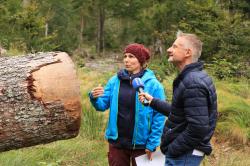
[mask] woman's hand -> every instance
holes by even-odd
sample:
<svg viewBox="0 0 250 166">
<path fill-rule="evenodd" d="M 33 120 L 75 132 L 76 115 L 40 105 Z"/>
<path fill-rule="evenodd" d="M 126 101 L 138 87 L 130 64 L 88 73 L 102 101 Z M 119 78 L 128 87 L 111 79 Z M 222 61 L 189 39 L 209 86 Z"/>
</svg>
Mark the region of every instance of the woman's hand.
<svg viewBox="0 0 250 166">
<path fill-rule="evenodd" d="M 153 97 L 147 93 L 144 92 L 140 93 L 139 94 L 139 99 L 142 104 L 145 99 L 149 101 L 149 105 L 153 99 Z"/>
<path fill-rule="evenodd" d="M 152 161 L 152 156 L 153 152 L 149 151 L 151 150 L 145 149 L 145 151 L 149 160 Z"/>
<path fill-rule="evenodd" d="M 104 88 L 100 85 L 97 86 L 99 87 L 95 87 L 91 92 L 91 93 L 94 99 L 95 98 L 102 96 L 104 92 Z"/>
</svg>

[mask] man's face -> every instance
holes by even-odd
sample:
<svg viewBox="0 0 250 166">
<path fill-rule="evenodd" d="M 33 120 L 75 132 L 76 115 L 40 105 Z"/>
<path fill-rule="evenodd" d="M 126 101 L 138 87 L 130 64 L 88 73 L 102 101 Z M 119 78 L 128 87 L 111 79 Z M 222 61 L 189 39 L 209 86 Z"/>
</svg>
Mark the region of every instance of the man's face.
<svg viewBox="0 0 250 166">
<path fill-rule="evenodd" d="M 168 61 L 174 63 L 174 64 L 178 64 L 182 63 L 185 59 L 188 52 L 188 49 L 186 49 L 184 43 L 185 45 L 186 40 L 182 37 L 178 37 L 170 48 L 167 49 L 168 57 L 169 55 Z"/>
</svg>

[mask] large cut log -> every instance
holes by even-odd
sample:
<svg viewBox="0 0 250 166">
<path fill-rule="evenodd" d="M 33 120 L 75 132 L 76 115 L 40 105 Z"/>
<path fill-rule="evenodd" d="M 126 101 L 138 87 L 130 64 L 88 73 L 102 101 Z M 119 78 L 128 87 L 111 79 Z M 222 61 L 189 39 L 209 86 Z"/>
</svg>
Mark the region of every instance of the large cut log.
<svg viewBox="0 0 250 166">
<path fill-rule="evenodd" d="M 48 53 L 40 53 L 19 57 L 6 57 L 0 58 L 0 151 L 5 151 L 34 145 L 47 143 L 57 140 L 73 138 L 77 136 L 79 131 L 81 115 L 80 92 L 79 83 L 77 79 L 73 63 L 67 54 L 62 52 L 57 53 L 53 52 Z"/>
</svg>

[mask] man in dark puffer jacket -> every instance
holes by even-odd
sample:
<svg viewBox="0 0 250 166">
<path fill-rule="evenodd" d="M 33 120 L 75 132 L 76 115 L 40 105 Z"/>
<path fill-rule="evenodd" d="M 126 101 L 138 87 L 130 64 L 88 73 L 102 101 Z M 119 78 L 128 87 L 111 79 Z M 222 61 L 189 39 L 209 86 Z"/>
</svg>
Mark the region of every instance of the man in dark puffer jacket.
<svg viewBox="0 0 250 166">
<path fill-rule="evenodd" d="M 199 166 L 205 155 L 209 155 L 211 153 L 212 149 L 210 141 L 215 129 L 217 117 L 217 97 L 215 87 L 213 84 L 212 80 L 203 69 L 203 63 L 198 60 L 201 54 L 202 48 L 202 43 L 195 34 L 187 34 L 180 32 L 177 33 L 177 38 L 171 47 L 167 51 L 169 55 L 168 61 L 172 62 L 181 71 L 173 83 L 173 92 L 172 105 L 166 102 L 155 98 L 146 93 L 140 93 L 140 101 L 144 101 L 145 97 L 150 103 L 150 107 L 169 117 L 165 124 L 161 142 L 161 150 L 166 156 L 165 166 Z"/>
</svg>

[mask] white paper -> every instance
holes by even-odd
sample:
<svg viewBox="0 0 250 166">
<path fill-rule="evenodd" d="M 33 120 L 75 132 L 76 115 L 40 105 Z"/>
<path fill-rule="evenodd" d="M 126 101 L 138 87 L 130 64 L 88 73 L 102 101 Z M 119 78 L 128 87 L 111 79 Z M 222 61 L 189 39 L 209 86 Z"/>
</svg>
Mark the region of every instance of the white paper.
<svg viewBox="0 0 250 166">
<path fill-rule="evenodd" d="M 204 152 L 200 151 L 196 149 L 194 149 L 192 153 L 192 155 L 200 156 L 204 156 Z"/>
<path fill-rule="evenodd" d="M 139 156 L 135 158 L 137 166 L 164 166 L 165 162 L 165 155 L 164 155 L 159 151 L 155 151 L 157 152 L 154 152 L 152 157 L 152 161 L 149 160 L 146 154 L 144 155 Z"/>
</svg>

